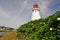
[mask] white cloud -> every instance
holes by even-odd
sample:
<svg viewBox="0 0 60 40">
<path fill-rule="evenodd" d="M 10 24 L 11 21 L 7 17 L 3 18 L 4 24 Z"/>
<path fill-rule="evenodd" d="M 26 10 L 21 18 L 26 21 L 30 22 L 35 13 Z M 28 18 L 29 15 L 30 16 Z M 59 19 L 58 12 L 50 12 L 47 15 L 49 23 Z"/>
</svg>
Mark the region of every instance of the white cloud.
<svg viewBox="0 0 60 40">
<path fill-rule="evenodd" d="M 25 19 L 24 21 L 23 17 L 16 15 L 12 15 L 13 12 L 10 12 L 4 9 L 3 10 L 1 6 L 0 9 L 0 25 L 2 25 L 10 27 L 17 28 L 21 25 L 25 23 Z M 21 6 L 19 14 L 21 14 L 27 5 L 27 0 L 26 0 L 22 2 L 20 6 Z"/>
<path fill-rule="evenodd" d="M 0 25 L 4 25 L 4 26 L 11 26 L 11 27 L 18 28 L 19 26 L 29 20 L 29 16 L 31 16 L 32 13 L 32 6 L 33 6 L 33 3 L 37 3 L 39 6 L 40 7 L 40 12 L 42 14 L 42 17 L 45 17 L 50 15 L 50 9 L 48 7 L 50 4 L 51 2 L 50 0 L 20 0 L 20 2 L 17 1 L 17 2 L 14 3 L 14 1 L 11 3 L 11 1 L 9 1 L 9 4 L 7 5 L 7 4 L 5 4 L 7 2 L 3 3 L 0 6 L 2 6 L 4 3 L 5 7 L 2 7 L 2 8 L 0 7 Z M 14 4 L 14 6 L 12 4 Z M 7 8 L 5 8 L 6 6 Z M 17 6 L 15 7 L 15 6 Z M 2 9 L 2 8 L 4 8 Z M 15 9 L 15 8 L 17 8 Z M 16 9 L 18 9 L 16 10 Z M 10 6 L 9 5 L 10 5 Z M 20 7 L 20 8 L 19 8 Z M 6 9 L 6 10 L 5 9 Z M 31 11 L 30 10 L 31 10 Z"/>
<path fill-rule="evenodd" d="M 44 0 L 40 0 L 40 11 L 43 17 L 49 16 L 51 14 L 49 13 L 50 9 L 48 7 L 51 2 L 52 1 Z"/>
<path fill-rule="evenodd" d="M 0 17 L 9 17 L 7 13 L 1 8 L 0 9 Z"/>
<path fill-rule="evenodd" d="M 17 28 L 22 24 L 24 23 L 24 20 L 16 15 L 17 16 L 12 16 L 10 15 L 4 10 L 0 8 L 0 25 L 4 26 L 2 25 L 10 27 Z"/>
</svg>

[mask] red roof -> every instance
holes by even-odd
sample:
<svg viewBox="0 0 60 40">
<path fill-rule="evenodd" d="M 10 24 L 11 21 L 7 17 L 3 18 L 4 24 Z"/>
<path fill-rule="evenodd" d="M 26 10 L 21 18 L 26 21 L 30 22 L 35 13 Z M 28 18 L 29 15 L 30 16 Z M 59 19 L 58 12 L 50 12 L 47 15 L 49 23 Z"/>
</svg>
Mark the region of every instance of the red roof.
<svg viewBox="0 0 60 40">
<path fill-rule="evenodd" d="M 35 3 L 33 6 L 33 8 L 38 8 L 38 4 Z"/>
</svg>

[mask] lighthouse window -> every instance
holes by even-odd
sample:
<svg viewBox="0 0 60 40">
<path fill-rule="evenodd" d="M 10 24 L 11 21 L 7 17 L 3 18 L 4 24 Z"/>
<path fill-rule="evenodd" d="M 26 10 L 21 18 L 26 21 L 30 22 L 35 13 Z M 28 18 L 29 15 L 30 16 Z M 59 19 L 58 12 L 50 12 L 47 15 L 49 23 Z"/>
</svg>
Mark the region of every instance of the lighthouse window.
<svg viewBox="0 0 60 40">
<path fill-rule="evenodd" d="M 35 11 L 36 13 L 36 10 Z"/>
</svg>

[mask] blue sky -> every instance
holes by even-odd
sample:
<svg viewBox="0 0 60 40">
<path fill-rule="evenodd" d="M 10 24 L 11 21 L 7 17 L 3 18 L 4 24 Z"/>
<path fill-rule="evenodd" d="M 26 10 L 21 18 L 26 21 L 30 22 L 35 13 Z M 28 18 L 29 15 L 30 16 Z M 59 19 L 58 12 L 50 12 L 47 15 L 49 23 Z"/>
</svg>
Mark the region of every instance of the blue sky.
<svg viewBox="0 0 60 40">
<path fill-rule="evenodd" d="M 40 9 L 40 14 L 42 18 L 48 17 L 48 16 L 53 14 L 57 11 L 60 10 L 60 0 L 0 0 L 0 26 L 5 26 L 10 27 L 17 28 L 23 24 L 29 21 L 30 21 L 31 17 L 33 4 L 36 3 L 39 5 Z"/>
</svg>

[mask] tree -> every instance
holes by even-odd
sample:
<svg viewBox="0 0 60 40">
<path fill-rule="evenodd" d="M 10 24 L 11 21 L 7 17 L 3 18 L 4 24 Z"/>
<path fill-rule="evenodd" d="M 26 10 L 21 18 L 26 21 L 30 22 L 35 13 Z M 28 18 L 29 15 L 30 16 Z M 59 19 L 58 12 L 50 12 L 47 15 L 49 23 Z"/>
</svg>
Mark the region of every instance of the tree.
<svg viewBox="0 0 60 40">
<path fill-rule="evenodd" d="M 60 21 L 57 20 L 58 17 L 60 17 L 60 11 L 57 11 L 56 13 L 44 19 L 34 20 L 36 21 L 31 21 L 23 25 L 18 29 L 17 30 L 17 37 L 21 39 L 30 40 L 60 40 Z M 50 31 L 50 29 L 51 29 L 51 30 Z"/>
</svg>

